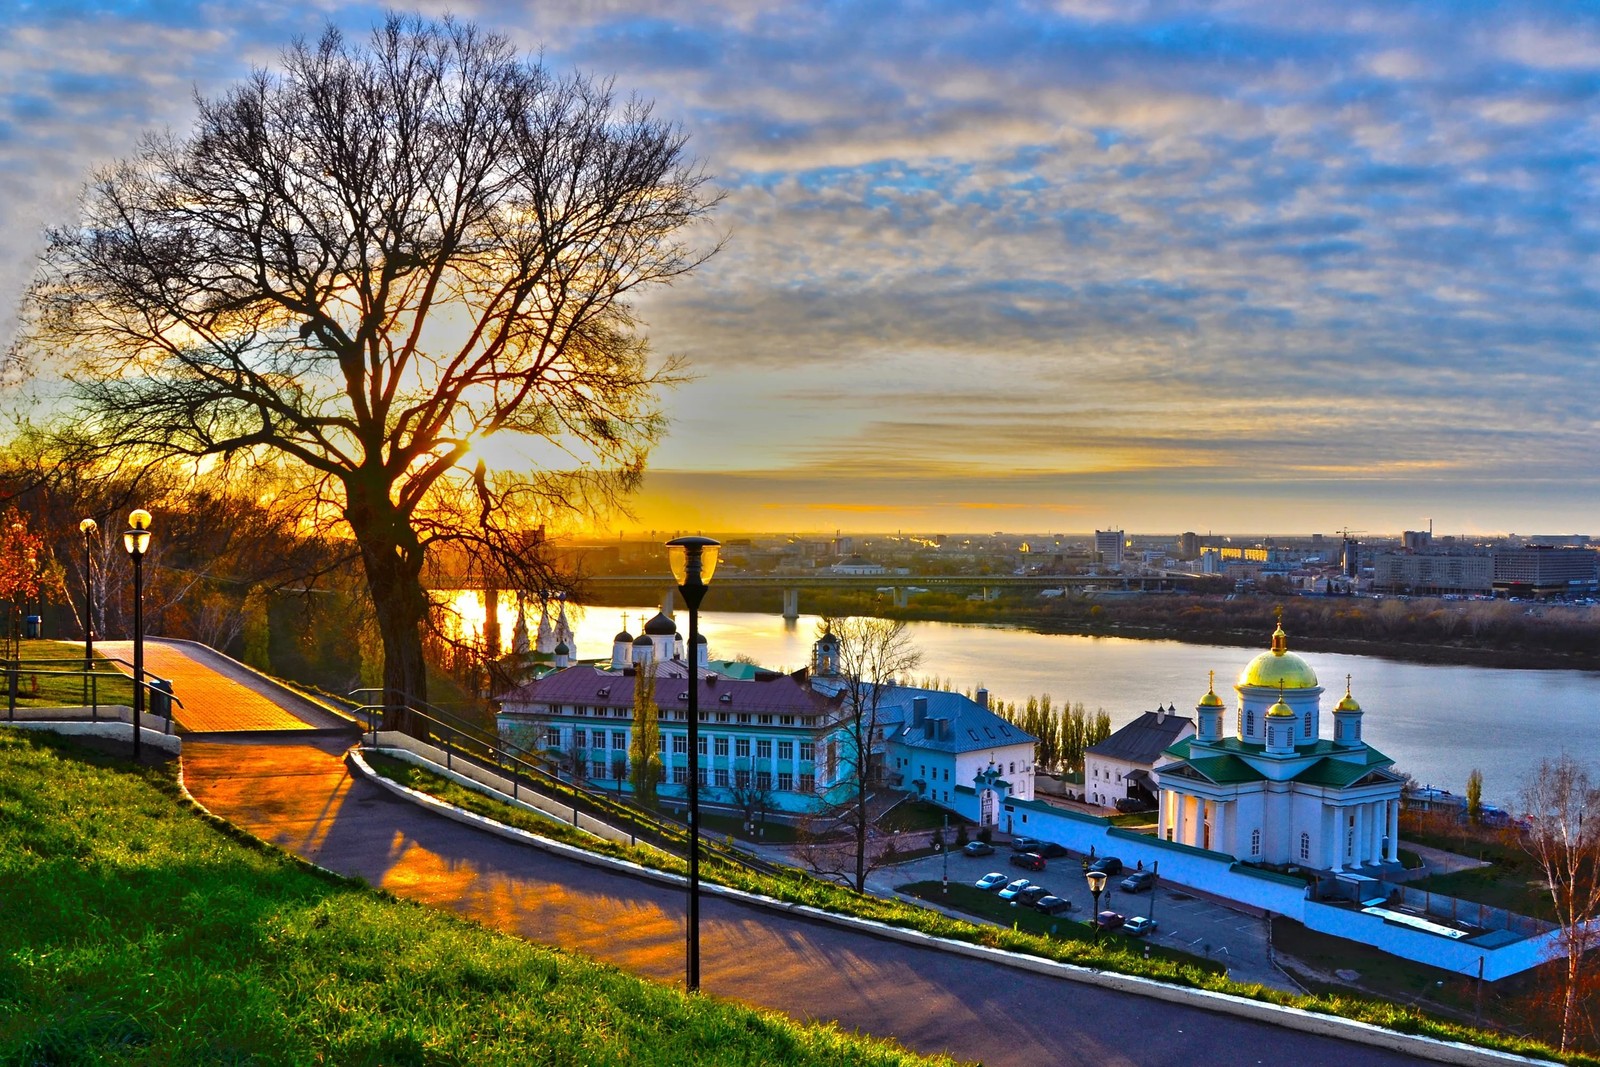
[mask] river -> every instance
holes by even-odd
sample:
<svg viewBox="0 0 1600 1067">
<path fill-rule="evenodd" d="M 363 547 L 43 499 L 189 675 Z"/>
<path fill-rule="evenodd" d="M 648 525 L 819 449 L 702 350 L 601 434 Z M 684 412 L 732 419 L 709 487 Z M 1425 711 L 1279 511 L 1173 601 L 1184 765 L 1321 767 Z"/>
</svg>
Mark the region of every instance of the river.
<svg viewBox="0 0 1600 1067">
<path fill-rule="evenodd" d="M 1600 749 L 1600 673 L 1415 664 L 1357 655 L 1303 652 L 1323 687 L 1323 736 L 1331 734 L 1331 712 L 1350 674 L 1352 693 L 1364 709 L 1363 737 L 1421 783 L 1462 793 L 1471 769 L 1483 771 L 1485 799 L 1511 807 L 1525 779 L 1543 758 L 1568 752 L 1593 766 Z M 1037 633 L 1009 627 L 913 621 L 906 626 L 923 659 L 918 676 L 946 681 L 957 691 L 986 686 L 994 699 L 1024 704 L 1030 695 L 1049 693 L 1054 703 L 1081 702 L 1090 712 L 1103 707 L 1117 728 L 1158 704 L 1173 704 L 1188 717 L 1207 688 L 1207 671 L 1216 670 L 1219 695 L 1233 707 L 1232 681 L 1256 653 L 1250 649 L 1177 642 Z M 769 668 L 793 670 L 807 664 L 820 619 L 809 615 L 788 623 L 776 614 L 707 612 L 700 616 L 712 658 L 731 659 L 744 655 Z M 569 608 L 580 657 L 606 657 L 626 611 L 630 633 L 657 608 Z M 509 636 L 515 609 L 502 612 L 503 631 Z M 1259 648 L 1267 649 L 1271 635 L 1263 631 Z M 680 610 L 679 629 L 687 632 L 687 619 Z"/>
</svg>

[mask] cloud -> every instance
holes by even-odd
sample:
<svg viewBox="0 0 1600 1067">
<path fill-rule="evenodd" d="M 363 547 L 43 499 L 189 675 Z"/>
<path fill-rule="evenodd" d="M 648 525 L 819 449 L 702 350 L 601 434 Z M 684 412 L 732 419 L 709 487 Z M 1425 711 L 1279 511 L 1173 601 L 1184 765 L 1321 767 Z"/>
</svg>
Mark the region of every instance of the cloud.
<svg viewBox="0 0 1600 1067">
<path fill-rule="evenodd" d="M 1460 5 L 1443 19 L 1432 2 L 957 3 L 560 2 L 452 5 L 567 68 L 576 64 L 654 99 L 659 113 L 682 124 L 727 196 L 716 220 L 729 245 L 693 277 L 637 300 L 657 351 L 685 354 L 704 377 L 668 399 L 678 428 L 657 456 L 664 467 L 757 470 L 786 490 L 831 473 L 867 484 L 947 478 L 960 460 L 1039 472 L 1036 493 L 1085 491 L 1084 477 L 1111 501 L 1167 483 L 1176 499 L 1292 478 L 1324 488 L 1361 474 L 1414 487 L 1432 477 L 1502 508 L 1523 484 L 1531 500 L 1570 494 L 1597 429 L 1587 396 L 1600 336 L 1599 25 L 1585 4 Z M 376 7 L 258 4 L 30 9 L 0 51 L 13 79 L 0 100 L 0 189 L 7 197 L 0 289 L 19 291 L 41 225 L 64 217 L 86 168 L 129 150 L 138 129 L 187 122 L 191 85 L 212 92 L 330 18 L 359 35 L 379 16 Z"/>
</svg>

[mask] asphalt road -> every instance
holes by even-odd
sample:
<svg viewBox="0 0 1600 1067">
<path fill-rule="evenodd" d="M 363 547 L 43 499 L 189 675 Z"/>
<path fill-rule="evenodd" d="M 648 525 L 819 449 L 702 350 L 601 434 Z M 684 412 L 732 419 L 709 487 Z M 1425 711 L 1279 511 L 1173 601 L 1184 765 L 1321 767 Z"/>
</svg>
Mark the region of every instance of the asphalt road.
<svg viewBox="0 0 1600 1067">
<path fill-rule="evenodd" d="M 708 896 L 702 903 L 702 985 L 709 993 L 896 1040 L 910 1048 L 993 1065 L 1193 1066 L 1197 1064 L 1356 1064 L 1374 1067 L 1419 1062 L 1411 1057 L 955 956 Z M 322 866 L 520 936 L 585 954 L 659 981 L 678 984 L 683 978 L 685 900 L 682 890 L 515 844 L 422 810 L 346 773 L 336 739 L 301 737 L 271 743 L 218 741 L 186 743 L 183 760 L 188 787 L 209 810 Z"/>
</svg>

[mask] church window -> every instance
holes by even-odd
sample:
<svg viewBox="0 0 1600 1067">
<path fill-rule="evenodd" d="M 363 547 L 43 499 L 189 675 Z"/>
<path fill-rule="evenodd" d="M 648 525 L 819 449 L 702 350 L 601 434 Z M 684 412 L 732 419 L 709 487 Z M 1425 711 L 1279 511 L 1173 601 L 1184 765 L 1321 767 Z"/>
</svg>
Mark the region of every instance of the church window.
<svg viewBox="0 0 1600 1067">
<path fill-rule="evenodd" d="M 1310 836 L 1308 832 L 1302 832 L 1300 839 L 1300 859 L 1303 861 L 1310 861 L 1311 849 Z"/>
<path fill-rule="evenodd" d="M 1251 711 L 1246 713 L 1246 722 L 1245 731 L 1246 735 L 1250 735 L 1254 733 L 1254 713 Z"/>
<path fill-rule="evenodd" d="M 1261 830 L 1258 828 L 1252 830 L 1251 839 L 1251 856 L 1259 856 L 1261 853 Z"/>
<path fill-rule="evenodd" d="M 1303 736 L 1308 739 L 1312 736 L 1313 723 L 1312 716 L 1308 713 L 1305 717 L 1304 721 Z"/>
</svg>

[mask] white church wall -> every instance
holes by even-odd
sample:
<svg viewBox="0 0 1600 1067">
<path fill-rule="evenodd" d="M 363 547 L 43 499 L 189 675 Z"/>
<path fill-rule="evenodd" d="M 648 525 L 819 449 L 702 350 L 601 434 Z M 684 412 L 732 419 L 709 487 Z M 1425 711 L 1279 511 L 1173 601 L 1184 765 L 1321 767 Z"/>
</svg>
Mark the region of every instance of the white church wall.
<svg viewBox="0 0 1600 1067">
<path fill-rule="evenodd" d="M 1559 930 L 1495 948 L 1487 948 L 1390 923 L 1379 916 L 1367 914 L 1348 908 L 1306 901 L 1303 921 L 1309 929 L 1370 945 L 1396 956 L 1472 977 L 1477 977 L 1479 961 L 1483 961 L 1485 980 L 1496 981 L 1535 967 L 1549 959 L 1560 936 Z"/>
</svg>

